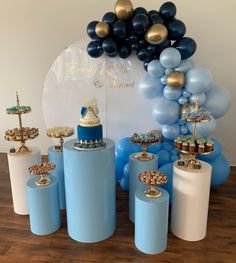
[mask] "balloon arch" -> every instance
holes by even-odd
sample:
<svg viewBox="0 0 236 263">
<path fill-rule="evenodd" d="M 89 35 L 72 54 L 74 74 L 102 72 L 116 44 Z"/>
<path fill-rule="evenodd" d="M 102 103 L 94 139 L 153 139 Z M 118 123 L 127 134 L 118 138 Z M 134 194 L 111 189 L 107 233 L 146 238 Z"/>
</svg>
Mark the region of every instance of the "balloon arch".
<svg viewBox="0 0 236 263">
<path fill-rule="evenodd" d="M 98 58 L 104 54 L 110 57 L 114 57 L 118 56 L 123 59 L 128 58 L 132 52 L 136 52 L 138 59 L 142 62 L 146 72 L 139 85 L 140 94 L 146 98 L 155 101 L 152 114 L 155 121 L 162 125 L 162 133 L 166 140 L 156 146 L 149 147 L 149 151 L 158 154 L 159 158 L 159 169 L 167 174 L 169 178 L 169 182 L 165 187 L 171 194 L 173 167 L 173 162 L 178 158 L 178 154 L 173 145 L 173 139 L 182 134 L 184 135 L 192 132 L 192 126 L 181 120 L 181 110 L 190 105 L 198 100 L 200 107 L 204 107 L 211 114 L 211 121 L 208 123 L 199 123 L 197 126 L 197 132 L 203 136 L 208 136 L 212 134 L 216 128 L 216 119 L 225 115 L 228 111 L 230 107 L 230 96 L 227 90 L 214 84 L 212 75 L 209 70 L 196 66 L 192 59 L 190 59 L 197 49 L 197 45 L 194 39 L 185 36 L 186 30 L 185 24 L 180 20 L 176 18 L 177 9 L 174 3 L 170 2 L 166 2 L 162 4 L 158 11 L 154 10 L 148 11 L 142 7 L 133 8 L 131 1 L 127 0 L 118 0 L 115 5 L 114 12 L 107 12 L 103 17 L 101 22 L 97 21 L 90 22 L 87 27 L 87 32 L 92 41 L 88 44 L 87 49 L 88 54 L 94 58 Z M 128 162 L 129 154 L 139 150 L 139 148 L 130 142 L 130 138 L 126 137 L 118 141 L 116 145 L 116 179 L 119 181 L 122 188 L 128 190 L 128 179 L 129 169 Z M 215 147 L 214 152 L 207 156 L 200 158 L 211 164 L 213 168 L 212 181 L 212 185 L 215 186 L 222 184 L 228 178 L 230 171 L 230 166 L 228 161 L 225 156 L 221 153 L 221 144 L 214 138 Z"/>
</svg>

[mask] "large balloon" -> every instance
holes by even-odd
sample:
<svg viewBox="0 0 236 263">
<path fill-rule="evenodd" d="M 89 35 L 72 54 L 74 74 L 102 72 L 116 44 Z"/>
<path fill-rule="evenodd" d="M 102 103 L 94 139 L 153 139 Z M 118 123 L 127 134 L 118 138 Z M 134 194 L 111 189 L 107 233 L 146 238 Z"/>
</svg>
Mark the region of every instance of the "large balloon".
<svg viewBox="0 0 236 263">
<path fill-rule="evenodd" d="M 174 123 L 175 124 L 167 125 L 163 125 L 162 128 L 162 133 L 164 137 L 170 140 L 174 140 L 178 135 L 179 137 L 180 131 L 180 126 L 178 124 Z"/>
<path fill-rule="evenodd" d="M 230 174 L 230 166 L 229 162 L 223 154 L 220 154 L 217 158 L 212 161 L 208 161 L 210 162 L 208 163 L 212 165 L 212 174 L 211 185 L 214 186 L 218 186 L 224 183 L 228 178 Z"/>
<path fill-rule="evenodd" d="M 162 4 L 159 10 L 160 15 L 164 18 L 165 21 L 169 21 L 173 19 L 175 17 L 177 10 L 175 4 L 171 2 L 166 2 Z"/>
<path fill-rule="evenodd" d="M 173 45 L 173 47 L 177 48 L 179 51 L 181 55 L 181 58 L 184 59 L 190 58 L 195 52 L 197 48 L 197 44 L 196 43 L 193 39 L 188 37 L 184 37 L 184 38 L 177 40 Z"/>
<path fill-rule="evenodd" d="M 215 118 L 211 116 L 209 122 L 203 122 L 197 123 L 197 133 L 198 135 L 206 137 L 210 135 L 215 131 L 216 127 L 216 122 Z M 187 123 L 187 126 L 191 133 L 193 132 L 193 124 L 191 123 Z"/>
<path fill-rule="evenodd" d="M 186 90 L 187 90 L 192 93 L 204 93 L 208 91 L 211 87 L 211 86 L 213 79 L 211 72 L 209 70 L 202 68 L 194 68 L 190 70 L 189 70 L 186 76 L 186 82 L 185 86 Z"/>
<path fill-rule="evenodd" d="M 206 100 L 205 107 L 210 111 L 212 116 L 216 118 L 219 118 L 223 116 L 229 111 L 231 103 L 231 100 L 229 92 L 224 88 L 213 85 L 211 89 L 207 92 L 206 96 Z"/>
<path fill-rule="evenodd" d="M 167 174 L 167 180 L 168 180 L 166 184 L 162 185 L 161 187 L 168 191 L 169 195 L 170 195 L 170 199 L 169 200 L 171 205 L 172 201 L 172 196 L 173 180 L 173 163 L 167 163 L 165 164 L 159 168 L 159 171 L 165 174 L 166 176 Z"/>
<path fill-rule="evenodd" d="M 170 47 L 163 50 L 160 55 L 160 62 L 162 66 L 168 69 L 171 69 L 176 67 L 180 64 L 181 60 L 181 56 L 179 51 L 176 49 L 172 47 Z"/>
<path fill-rule="evenodd" d="M 157 97 L 162 94 L 163 87 L 161 83 L 159 78 L 155 78 L 147 74 L 141 82 L 140 81 L 139 87 L 140 93 L 146 98 L 151 99 Z"/>
<path fill-rule="evenodd" d="M 164 67 L 160 64 L 159 60 L 155 59 L 156 60 L 152 60 L 148 65 L 148 66 L 147 70 L 150 75 L 154 77 L 158 77 L 159 78 L 164 75 L 165 71 Z"/>
<path fill-rule="evenodd" d="M 132 25 L 135 32 L 140 35 L 143 35 L 148 28 L 150 24 L 149 20 L 147 15 L 143 14 L 139 14 L 135 15 L 132 21 Z"/>
<path fill-rule="evenodd" d="M 158 99 L 155 104 L 153 110 L 153 116 L 156 121 L 161 124 L 171 124 L 175 122 L 179 117 L 179 113 L 180 107 L 178 103 L 174 101 L 170 101 L 163 98 L 159 99 Z"/>
</svg>

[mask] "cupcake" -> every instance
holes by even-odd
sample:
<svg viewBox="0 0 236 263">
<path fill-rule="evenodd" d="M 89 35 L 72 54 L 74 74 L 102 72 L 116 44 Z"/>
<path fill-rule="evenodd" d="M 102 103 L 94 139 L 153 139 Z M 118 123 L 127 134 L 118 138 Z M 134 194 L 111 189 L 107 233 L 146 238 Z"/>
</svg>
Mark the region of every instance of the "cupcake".
<svg viewBox="0 0 236 263">
<path fill-rule="evenodd" d="M 205 152 L 209 152 L 213 151 L 213 144 L 211 142 L 207 142 L 206 145 L 205 150 L 207 151 Z"/>
<path fill-rule="evenodd" d="M 182 150 L 184 151 L 188 151 L 189 150 L 189 146 L 188 142 L 183 142 L 182 145 Z"/>
<path fill-rule="evenodd" d="M 180 138 L 176 138 L 178 139 L 175 139 L 175 147 L 178 149 L 182 149 L 182 140 Z"/>
<path fill-rule="evenodd" d="M 200 144 L 198 148 L 198 152 L 199 154 L 203 154 L 205 151 L 205 145 L 204 144 Z"/>
</svg>

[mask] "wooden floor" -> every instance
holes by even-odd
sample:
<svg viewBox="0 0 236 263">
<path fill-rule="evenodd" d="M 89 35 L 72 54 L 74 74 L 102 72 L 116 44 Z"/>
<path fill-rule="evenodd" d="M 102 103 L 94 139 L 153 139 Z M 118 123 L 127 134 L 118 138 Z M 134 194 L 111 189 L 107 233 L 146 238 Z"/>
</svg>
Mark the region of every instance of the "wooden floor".
<svg viewBox="0 0 236 263">
<path fill-rule="evenodd" d="M 13 212 L 12 201 L 9 177 L 6 154 L 0 154 L 0 263 L 11 262 L 97 262 L 172 262 L 176 263 L 181 262 L 191 263 L 197 262 L 201 263 L 210 262 L 214 263 L 227 262 L 236 262 L 236 168 L 232 168 L 231 176 L 225 184 L 211 191 L 208 228 L 206 237 L 203 241 L 195 242 L 188 242 L 178 239 L 169 231 L 168 249 L 160 255 L 153 256 L 144 254 L 138 251 L 134 245 L 134 232 L 133 225 L 128 218 L 128 192 L 122 192 L 117 186 L 117 229 L 113 236 L 103 242 L 92 244 L 85 244 L 74 241 L 67 235 L 65 211 L 62 214 L 62 227 L 55 233 L 48 236 L 37 236 L 32 234 L 29 229 L 29 217 L 17 215 Z"/>
</svg>

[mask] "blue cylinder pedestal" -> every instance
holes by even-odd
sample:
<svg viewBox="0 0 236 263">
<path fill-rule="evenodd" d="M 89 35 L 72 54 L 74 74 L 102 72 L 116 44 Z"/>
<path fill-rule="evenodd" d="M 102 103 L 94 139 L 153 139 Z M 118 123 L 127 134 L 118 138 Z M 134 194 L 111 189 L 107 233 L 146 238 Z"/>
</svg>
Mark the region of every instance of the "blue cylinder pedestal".
<svg viewBox="0 0 236 263">
<path fill-rule="evenodd" d="M 104 139 L 106 146 L 98 149 L 84 150 L 77 150 L 73 148 L 73 143 L 77 140 L 70 140 L 64 144 L 64 151 L 65 183 L 66 200 L 67 208 L 67 219 L 68 233 L 74 240 L 87 243 L 102 241 L 112 235 L 115 230 L 116 222 L 116 215 L 115 192 L 116 188 L 115 177 L 115 149 L 114 142 L 108 139 Z"/>
<path fill-rule="evenodd" d="M 139 189 L 143 191 L 148 189 L 148 187 L 140 182 L 138 177 L 141 172 L 146 171 L 152 170 L 154 171 L 158 169 L 158 158 L 155 154 L 153 159 L 152 160 L 142 161 L 136 158 L 135 157 L 136 153 L 130 155 L 129 160 L 129 218 L 134 224 L 135 220 L 135 192 L 138 188 Z"/>
<path fill-rule="evenodd" d="M 135 194 L 135 244 L 138 249 L 144 253 L 149 254 L 159 254 L 163 252 L 167 247 L 168 223 L 169 196 L 169 193 L 163 189 L 158 188 L 162 193 L 160 197 L 154 198 L 149 198 L 145 196 L 143 190 L 138 189 Z"/>
<path fill-rule="evenodd" d="M 48 177 L 53 181 L 49 185 L 41 186 L 36 186 L 36 182 L 39 178 L 39 176 L 35 176 L 35 178 L 30 179 L 27 183 L 27 187 L 29 210 L 30 228 L 32 233 L 38 235 L 46 235 L 54 232 L 60 227 L 61 223 L 60 215 L 59 194 L 59 189 L 57 180 L 54 176 Z"/>
<path fill-rule="evenodd" d="M 56 151 L 54 150 L 54 146 L 53 146 L 48 149 L 48 161 L 55 164 L 56 166 L 55 170 L 54 170 L 50 173 L 57 178 L 59 185 L 59 189 L 60 205 L 60 209 L 64 209 L 66 208 L 65 195 L 64 176 L 64 170 L 63 155 L 63 151 Z"/>
</svg>

